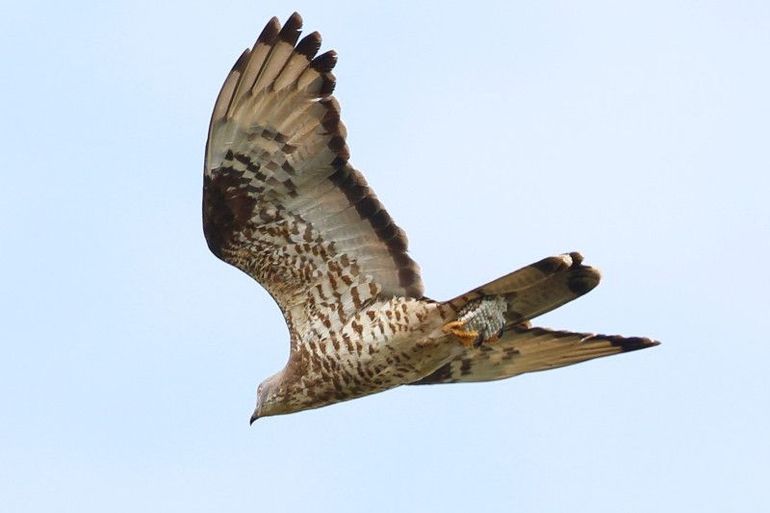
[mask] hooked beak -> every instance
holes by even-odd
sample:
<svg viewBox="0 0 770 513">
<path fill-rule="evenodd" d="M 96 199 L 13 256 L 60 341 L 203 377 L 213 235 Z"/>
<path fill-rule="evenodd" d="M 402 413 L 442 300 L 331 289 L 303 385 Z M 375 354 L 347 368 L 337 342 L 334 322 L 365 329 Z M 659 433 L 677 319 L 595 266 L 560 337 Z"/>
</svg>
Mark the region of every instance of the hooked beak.
<svg viewBox="0 0 770 513">
<path fill-rule="evenodd" d="M 258 412 L 255 409 L 255 411 L 252 415 L 249 422 L 250 426 L 259 418 Z"/>
</svg>

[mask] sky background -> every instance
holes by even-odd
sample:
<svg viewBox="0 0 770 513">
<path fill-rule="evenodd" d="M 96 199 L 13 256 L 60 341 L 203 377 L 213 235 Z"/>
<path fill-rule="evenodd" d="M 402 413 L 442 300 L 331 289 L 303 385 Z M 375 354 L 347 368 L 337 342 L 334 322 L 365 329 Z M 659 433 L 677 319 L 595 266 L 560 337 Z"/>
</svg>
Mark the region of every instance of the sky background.
<svg viewBox="0 0 770 513">
<path fill-rule="evenodd" d="M 762 511 L 770 509 L 770 314 L 769 309 L 770 193 L 770 2 L 758 1 L 501 2 L 479 1 L 451 6 L 446 2 L 133 1 L 129 2 L 13 2 L 0 14 L 2 191 L 0 202 L 0 499 L 6 512 L 266 511 L 359 511 L 684 512 Z M 654 337 L 664 343 L 657 348 L 490 384 L 408 387 L 318 410 L 248 423 L 259 381 L 283 367 L 288 351 L 288 333 L 276 306 L 259 286 L 209 253 L 202 235 L 200 216 L 203 150 L 213 101 L 232 63 L 274 14 L 283 21 L 295 8 L 339 55 L 337 97 L 342 105 L 353 161 L 409 236 L 412 256 L 421 264 L 428 296 L 443 300 L 546 256 L 578 249 L 603 272 L 603 283 L 589 295 L 537 320 L 548 327 Z"/>
</svg>

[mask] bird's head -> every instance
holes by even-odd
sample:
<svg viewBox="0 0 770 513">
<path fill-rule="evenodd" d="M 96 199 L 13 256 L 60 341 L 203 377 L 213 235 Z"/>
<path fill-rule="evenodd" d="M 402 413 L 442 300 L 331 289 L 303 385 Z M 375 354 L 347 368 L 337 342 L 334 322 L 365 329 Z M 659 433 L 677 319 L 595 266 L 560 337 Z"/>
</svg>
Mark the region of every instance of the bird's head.
<svg viewBox="0 0 770 513">
<path fill-rule="evenodd" d="M 278 414 L 285 413 L 285 393 L 281 381 L 281 372 L 262 382 L 258 387 L 256 406 L 250 420 L 250 425 L 259 418 Z"/>
</svg>

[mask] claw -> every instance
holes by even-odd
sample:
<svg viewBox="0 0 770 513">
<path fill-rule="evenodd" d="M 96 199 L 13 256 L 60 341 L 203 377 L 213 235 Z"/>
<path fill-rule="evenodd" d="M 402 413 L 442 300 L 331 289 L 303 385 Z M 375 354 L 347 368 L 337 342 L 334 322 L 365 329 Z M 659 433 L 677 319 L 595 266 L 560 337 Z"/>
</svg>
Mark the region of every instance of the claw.
<svg viewBox="0 0 770 513">
<path fill-rule="evenodd" d="M 442 329 L 444 333 L 456 336 L 466 348 L 474 347 L 479 348 L 482 344 L 496 342 L 503 334 L 506 322 L 505 315 L 508 306 L 504 297 L 498 296 L 488 296 L 471 301 L 458 311 L 455 320 L 446 323 Z"/>
<path fill-rule="evenodd" d="M 464 329 L 466 323 L 464 321 L 457 320 L 447 323 L 442 328 L 442 332 L 453 335 L 459 338 L 461 343 L 467 348 L 474 346 L 477 347 L 481 344 L 482 338 L 478 331 Z"/>
</svg>

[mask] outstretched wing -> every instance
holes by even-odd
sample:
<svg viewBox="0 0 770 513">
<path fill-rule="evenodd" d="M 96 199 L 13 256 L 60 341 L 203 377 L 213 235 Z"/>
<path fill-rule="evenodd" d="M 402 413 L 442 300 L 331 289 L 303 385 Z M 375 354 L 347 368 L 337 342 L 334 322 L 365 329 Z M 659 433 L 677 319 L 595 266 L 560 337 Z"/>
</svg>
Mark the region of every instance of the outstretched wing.
<svg viewBox="0 0 770 513">
<path fill-rule="evenodd" d="M 337 61 L 333 50 L 316 56 L 322 40 L 316 31 L 299 40 L 302 18 L 295 12 L 282 27 L 276 18 L 271 19 L 252 48 L 242 54 L 227 77 L 215 105 L 209 129 L 204 168 L 203 225 L 208 246 L 216 256 L 246 272 L 266 288 L 282 309 L 295 343 L 299 332 L 322 336 L 378 296 L 422 297 L 423 289 L 418 266 L 407 254 L 407 240 L 403 231 L 397 227 L 361 174 L 350 166 L 345 127 L 340 120 L 340 106 L 331 94 L 336 81 L 331 71 Z"/>
<path fill-rule="evenodd" d="M 521 325 L 508 328 L 498 341 L 467 350 L 455 359 L 445 364 L 432 373 L 413 384 L 431 384 L 488 381 L 503 379 L 525 373 L 547 370 L 578 363 L 592 359 L 654 346 L 660 343 L 649 338 L 635 337 L 626 337 L 552 330 Z"/>
</svg>

